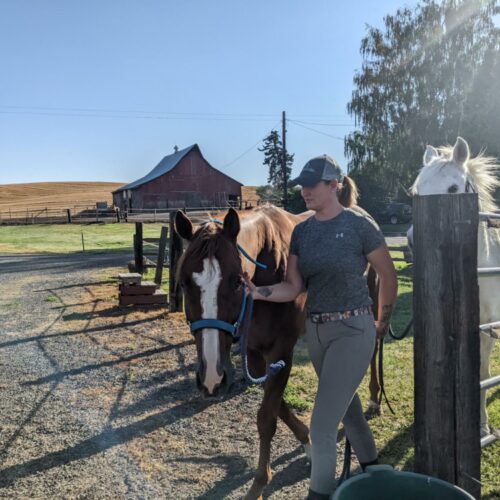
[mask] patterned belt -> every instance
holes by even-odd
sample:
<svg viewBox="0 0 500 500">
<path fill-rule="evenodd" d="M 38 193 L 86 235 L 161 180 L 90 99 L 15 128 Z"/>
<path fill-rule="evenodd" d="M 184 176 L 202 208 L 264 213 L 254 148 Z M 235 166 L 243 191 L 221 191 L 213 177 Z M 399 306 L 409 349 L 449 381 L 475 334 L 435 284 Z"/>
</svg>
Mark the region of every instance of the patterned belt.
<svg viewBox="0 0 500 500">
<path fill-rule="evenodd" d="M 351 310 L 341 312 L 319 313 L 312 312 L 308 312 L 307 316 L 308 316 L 312 323 L 324 323 L 326 322 L 344 320 L 356 316 L 372 314 L 372 310 L 370 306 L 364 306 L 359 308 Z"/>
</svg>

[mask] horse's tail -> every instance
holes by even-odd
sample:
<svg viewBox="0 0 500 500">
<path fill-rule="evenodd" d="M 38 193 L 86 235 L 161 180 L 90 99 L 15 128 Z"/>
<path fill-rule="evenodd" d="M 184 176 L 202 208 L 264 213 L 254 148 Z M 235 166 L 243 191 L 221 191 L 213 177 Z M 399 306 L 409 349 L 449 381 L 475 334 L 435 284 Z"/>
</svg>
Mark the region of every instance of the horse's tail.
<svg viewBox="0 0 500 500">
<path fill-rule="evenodd" d="M 353 179 L 347 176 L 344 176 L 342 186 L 339 191 L 338 196 L 339 201 L 343 206 L 348 208 L 352 206 L 357 204 L 358 196 L 359 194 L 357 186 Z"/>
</svg>

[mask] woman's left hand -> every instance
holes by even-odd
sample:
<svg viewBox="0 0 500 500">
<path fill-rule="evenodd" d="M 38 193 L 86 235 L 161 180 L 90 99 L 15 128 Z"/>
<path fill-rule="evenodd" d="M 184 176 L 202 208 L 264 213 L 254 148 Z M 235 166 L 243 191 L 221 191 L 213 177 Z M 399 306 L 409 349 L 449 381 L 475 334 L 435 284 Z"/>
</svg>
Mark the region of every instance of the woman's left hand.
<svg viewBox="0 0 500 500">
<path fill-rule="evenodd" d="M 388 323 L 375 320 L 376 333 L 377 339 L 383 339 L 388 331 L 389 325 Z"/>
</svg>

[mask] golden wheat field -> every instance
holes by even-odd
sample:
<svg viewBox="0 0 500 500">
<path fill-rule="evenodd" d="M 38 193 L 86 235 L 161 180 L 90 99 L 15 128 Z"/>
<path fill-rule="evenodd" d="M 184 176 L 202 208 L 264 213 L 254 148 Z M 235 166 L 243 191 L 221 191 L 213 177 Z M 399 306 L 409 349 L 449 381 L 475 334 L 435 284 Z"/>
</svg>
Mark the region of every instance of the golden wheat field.
<svg viewBox="0 0 500 500">
<path fill-rule="evenodd" d="M 16 211 L 28 209 L 64 209 L 76 206 L 94 206 L 97 201 L 107 201 L 108 205 L 112 205 L 112 192 L 124 184 L 113 182 L 42 182 L 38 183 L 12 184 L 0 185 L 0 211 L 4 212 L 9 210 Z"/>
<path fill-rule="evenodd" d="M 56 209 L 72 208 L 76 206 L 94 206 L 97 201 L 107 201 L 108 205 L 112 205 L 112 192 L 124 184 L 112 182 L 42 182 L 38 183 L 11 184 L 0 185 L 0 212 L 29 210 Z M 242 186 L 242 200 L 252 206 L 258 205 L 259 197 L 254 186 Z"/>
</svg>

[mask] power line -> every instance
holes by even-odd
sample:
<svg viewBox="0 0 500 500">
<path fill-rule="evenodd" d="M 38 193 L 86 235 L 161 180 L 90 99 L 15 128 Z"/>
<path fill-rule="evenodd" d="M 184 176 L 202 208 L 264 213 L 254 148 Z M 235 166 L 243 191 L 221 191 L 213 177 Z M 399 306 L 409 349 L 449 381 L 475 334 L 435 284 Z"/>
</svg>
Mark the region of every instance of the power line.
<svg viewBox="0 0 500 500">
<path fill-rule="evenodd" d="M 289 120 L 289 122 L 293 123 L 301 127 L 317 133 L 331 138 L 339 140 L 344 141 L 344 137 L 334 136 L 318 130 L 314 129 L 294 120 Z"/>
<path fill-rule="evenodd" d="M 0 108 L 3 112 L 32 113 L 45 113 L 50 112 L 55 114 L 74 113 L 79 113 L 95 115 L 107 114 L 152 115 L 156 115 L 180 117 L 207 117 L 244 118 L 273 118 L 277 115 L 274 113 L 234 113 L 210 112 L 184 112 L 122 109 L 85 108 L 77 107 L 41 106 L 11 105 L 0 104 Z M 334 120 L 344 120 L 346 115 L 295 114 L 291 116 L 309 119 L 320 118 Z M 341 126 L 341 124 L 323 124 L 310 122 L 309 124 L 313 124 L 329 126 Z"/>
<path fill-rule="evenodd" d="M 311 122 L 296 120 L 294 120 L 295 122 L 296 123 L 322 126 L 333 127 L 350 127 L 354 126 L 354 123 L 325 123 Z"/>
<path fill-rule="evenodd" d="M 258 141 L 233 160 L 230 162 L 222 166 L 221 168 L 225 168 L 231 165 L 247 154 L 255 148 L 258 144 L 262 142 L 262 139 L 259 139 Z M 272 127 L 272 131 L 273 130 L 279 125 L 280 121 L 279 121 Z"/>
<path fill-rule="evenodd" d="M 0 114 L 19 115 L 33 115 L 62 117 L 105 118 L 132 119 L 168 120 L 208 121 L 228 121 L 259 122 L 269 122 L 274 118 L 255 118 L 231 117 L 205 116 L 160 116 L 162 115 L 156 116 L 125 114 L 115 115 L 117 114 L 108 114 L 88 112 L 60 112 L 38 111 L 7 111 L 0 109 Z"/>
</svg>

